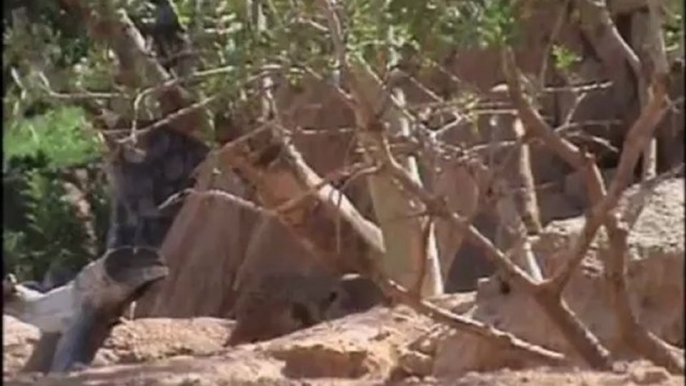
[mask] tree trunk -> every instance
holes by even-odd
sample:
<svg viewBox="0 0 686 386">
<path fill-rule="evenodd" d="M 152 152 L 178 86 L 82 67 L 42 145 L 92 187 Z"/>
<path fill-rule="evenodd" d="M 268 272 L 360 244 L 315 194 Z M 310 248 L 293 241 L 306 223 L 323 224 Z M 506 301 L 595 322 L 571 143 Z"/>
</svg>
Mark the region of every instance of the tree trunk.
<svg viewBox="0 0 686 386">
<path fill-rule="evenodd" d="M 423 209 L 422 203 L 402 192 L 398 185 L 390 174 L 382 172 L 369 176 L 368 180 L 376 217 L 383 234 L 386 254 L 381 265 L 385 274 L 406 288 L 414 288 L 419 277 L 423 274 L 421 292 L 422 296 L 431 296 L 443 293 L 443 285 L 434 231 L 429 231 L 426 241 L 423 235 L 422 217 L 415 215 Z M 358 97 L 375 111 L 383 110 L 382 120 L 389 125 L 385 135 L 410 135 L 409 122 L 399 107 L 392 102 L 378 79 L 367 66 L 361 64 L 354 67 L 351 75 L 355 84 Z M 357 133 L 359 143 L 367 150 L 368 157 L 378 162 L 377 154 L 386 139 L 369 132 L 372 125 L 378 124 L 362 110 L 356 108 L 355 115 L 359 127 Z M 396 161 L 411 174 L 414 180 L 421 183 L 416 159 L 412 157 L 396 157 Z M 389 92 L 401 107 L 405 102 L 403 93 L 396 89 Z"/>
</svg>

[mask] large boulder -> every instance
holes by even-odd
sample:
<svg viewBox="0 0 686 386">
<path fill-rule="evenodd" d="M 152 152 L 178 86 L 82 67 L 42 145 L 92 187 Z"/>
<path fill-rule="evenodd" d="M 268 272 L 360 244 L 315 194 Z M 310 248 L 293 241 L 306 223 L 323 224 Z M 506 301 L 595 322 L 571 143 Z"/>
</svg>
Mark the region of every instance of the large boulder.
<svg viewBox="0 0 686 386">
<path fill-rule="evenodd" d="M 621 201 L 619 210 L 631 226 L 627 259 L 627 275 L 629 292 L 634 311 L 643 326 L 669 343 L 684 347 L 684 180 L 680 178 L 661 182 L 648 197 L 643 189 L 634 187 L 626 192 Z M 504 293 L 496 280 L 483 280 L 477 292 L 476 306 L 467 315 L 513 333 L 531 342 L 569 354 L 577 362 L 582 363 L 557 328 L 528 294 L 515 287 Z M 608 296 L 608 287 L 604 279 L 602 262 L 608 252 L 606 235 L 601 231 L 580 267 L 574 274 L 563 295 L 569 306 L 609 349 L 625 357 L 635 356 L 622 340 Z M 452 336 L 439 344 L 435 361 L 435 373 L 440 376 L 458 376 L 472 370 L 486 370 L 507 367 L 520 367 L 527 364 L 515 355 L 498 349 L 482 339 L 456 331 Z M 543 270 L 548 276 L 566 260 L 570 244 L 583 227 L 585 219 L 581 217 L 554 222 L 544 229 L 533 248 Z M 637 210 L 640 197 L 647 197 L 642 211 Z"/>
</svg>

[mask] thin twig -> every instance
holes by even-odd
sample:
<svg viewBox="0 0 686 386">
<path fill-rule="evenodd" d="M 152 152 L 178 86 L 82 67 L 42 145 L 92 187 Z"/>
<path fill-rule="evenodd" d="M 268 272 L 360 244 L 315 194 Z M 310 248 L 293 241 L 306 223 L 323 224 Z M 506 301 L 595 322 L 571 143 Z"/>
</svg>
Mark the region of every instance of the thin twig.
<svg viewBox="0 0 686 386">
<path fill-rule="evenodd" d="M 271 216 L 275 215 L 271 211 L 260 206 L 255 203 L 243 198 L 237 196 L 228 192 L 216 189 L 211 189 L 203 191 L 199 191 L 194 189 L 185 189 L 180 192 L 174 194 L 168 198 L 161 204 L 157 208 L 162 210 L 178 202 L 185 200 L 186 197 L 191 196 L 210 197 L 219 198 L 233 203 L 241 207 L 262 215 Z"/>
<path fill-rule="evenodd" d="M 544 87 L 546 80 L 546 75 L 548 68 L 548 63 L 552 47 L 556 42 L 563 25 L 568 16 L 568 7 L 571 0 L 565 0 L 559 4 L 559 10 L 554 24 L 543 52 L 541 67 L 539 75 L 539 87 Z"/>
<path fill-rule="evenodd" d="M 219 98 L 219 94 L 215 95 L 189 105 L 176 111 L 157 121 L 135 132 L 133 136 L 130 135 L 116 140 L 117 143 L 122 144 L 130 143 L 135 144 L 136 142 L 136 136 L 145 135 L 155 130 L 168 125 L 172 122 L 206 106 L 215 101 Z M 106 130 L 105 134 L 115 134 L 123 130 Z"/>
</svg>

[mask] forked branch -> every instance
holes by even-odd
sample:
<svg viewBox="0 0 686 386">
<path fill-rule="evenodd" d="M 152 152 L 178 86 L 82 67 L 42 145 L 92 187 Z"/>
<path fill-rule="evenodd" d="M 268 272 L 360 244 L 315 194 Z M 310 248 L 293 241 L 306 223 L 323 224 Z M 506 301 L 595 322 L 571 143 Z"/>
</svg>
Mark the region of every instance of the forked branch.
<svg viewBox="0 0 686 386">
<path fill-rule="evenodd" d="M 651 139 L 655 129 L 667 109 L 666 88 L 666 74 L 660 73 L 655 75 L 651 85 L 648 102 L 641 112 L 639 117 L 629 130 L 623 148 L 616 174 L 606 194 L 606 190 L 598 168 L 590 155 L 584 154 L 569 142 L 555 135 L 550 127 L 542 119 L 523 94 L 519 82 L 519 75 L 511 51 L 505 51 L 503 57 L 503 65 L 512 99 L 528 131 L 533 135 L 542 139 L 548 147 L 573 166 L 584 173 L 589 199 L 593 206 L 582 230 L 572 246 L 569 258 L 557 272 L 540 287 L 537 298 L 550 299 L 543 303 L 551 310 L 558 306 L 551 300 L 557 298 L 562 301 L 560 295 L 575 270 L 584 258 L 600 226 L 604 225 L 608 232 L 610 250 L 609 258 L 605 263 L 605 270 L 611 292 L 611 301 L 619 320 L 619 326 L 623 335 L 637 353 L 645 356 L 657 364 L 663 366 L 676 373 L 684 373 L 684 362 L 667 344 L 651 333 L 638 323 L 631 309 L 626 287 L 625 266 L 626 243 L 627 231 L 623 229 L 614 211 L 622 193 L 629 184 L 634 168 L 644 149 Z M 594 338 L 591 332 L 586 329 L 585 336 L 572 333 L 570 329 L 565 335 L 569 338 L 580 339 L 577 344 L 592 347 Z M 558 323 L 565 333 L 564 324 Z"/>
</svg>

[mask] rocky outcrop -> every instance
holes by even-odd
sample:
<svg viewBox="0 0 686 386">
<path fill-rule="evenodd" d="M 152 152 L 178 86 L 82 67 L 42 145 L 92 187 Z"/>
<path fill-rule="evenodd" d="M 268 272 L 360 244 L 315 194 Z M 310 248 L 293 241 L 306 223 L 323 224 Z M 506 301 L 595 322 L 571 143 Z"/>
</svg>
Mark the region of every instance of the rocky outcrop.
<svg viewBox="0 0 686 386">
<path fill-rule="evenodd" d="M 96 384 L 103 386 L 140 385 L 214 385 L 218 384 L 245 385 L 289 385 L 293 381 L 306 379 L 314 384 L 319 380 L 337 379 L 339 384 L 355 380 L 355 385 L 377 384 L 395 371 L 397 354 L 400 348 L 419 337 L 432 323 L 429 319 L 417 315 L 403 306 L 393 310 L 379 307 L 364 313 L 350 316 L 302 330 L 270 341 L 227 348 L 220 348 L 231 328 L 231 323 L 217 319 L 205 318 L 183 320 L 165 319 L 143 319 L 131 321 L 117 326 L 103 348 L 99 351 L 92 367 L 76 373 L 42 377 L 39 384 L 58 386 Z M 38 378 L 33 374 L 5 378 L 7 385 L 34 384 Z M 5 356 L 18 348 L 5 344 Z M 13 334 L 15 330 L 4 330 Z"/>
<path fill-rule="evenodd" d="M 669 343 L 684 347 L 684 227 L 684 179 L 672 179 L 659 184 L 651 195 L 635 186 L 624 195 L 619 209 L 632 227 L 629 239 L 628 266 L 628 285 L 635 312 L 640 322 L 652 332 Z M 575 354 L 556 328 L 529 295 L 513 287 L 505 294 L 495 280 L 482 281 L 477 293 L 476 306 L 467 315 L 513 333 L 536 344 L 564 352 L 575 358 Z M 607 253 L 607 242 L 602 231 L 581 266 L 573 276 L 563 294 L 570 307 L 610 350 L 628 358 L 635 357 L 622 340 L 607 296 L 608 288 L 604 281 L 602 262 Z M 482 371 L 505 367 L 520 367 L 528 365 L 511 353 L 503 352 L 478 338 L 458 332 L 439 344 L 434 369 L 438 376 L 458 376 L 473 370 Z M 545 273 L 550 274 L 564 261 L 570 243 L 584 225 L 584 217 L 552 222 L 539 237 L 533 249 Z M 646 196 L 644 210 L 638 211 L 638 199 Z"/>
</svg>

